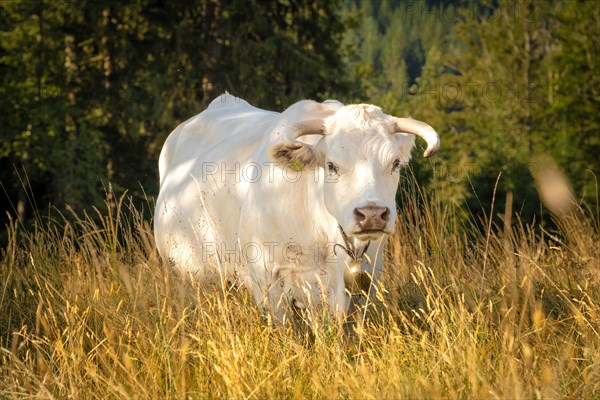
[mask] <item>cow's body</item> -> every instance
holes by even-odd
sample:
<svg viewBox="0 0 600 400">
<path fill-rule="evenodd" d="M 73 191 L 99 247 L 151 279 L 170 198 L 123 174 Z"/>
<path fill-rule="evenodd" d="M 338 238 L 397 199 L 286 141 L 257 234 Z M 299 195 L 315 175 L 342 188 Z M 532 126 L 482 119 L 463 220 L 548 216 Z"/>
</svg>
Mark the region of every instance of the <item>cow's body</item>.
<svg viewBox="0 0 600 400">
<path fill-rule="evenodd" d="M 253 107 L 243 100 L 226 94 L 214 100 L 205 111 L 181 124 L 167 139 L 160 156 L 160 190 L 155 213 L 155 237 L 161 257 L 180 270 L 192 272 L 201 279 L 209 281 L 214 277 L 239 278 L 253 293 L 257 303 L 271 310 L 276 320 L 282 321 L 287 304 L 303 307 L 320 303 L 326 297 L 332 313 L 342 317 L 349 305 L 349 294 L 344 285 L 344 274 L 351 259 L 344 251 L 333 253 L 334 244 L 339 244 L 360 250 L 370 243 L 363 267 L 376 279 L 381 272 L 383 242 L 393 227 L 395 212 L 393 200 L 398 176 L 384 177 L 390 181 L 382 190 L 374 170 L 389 168 L 387 161 L 394 151 L 403 164 L 409 161 L 414 135 L 392 135 L 396 141 L 387 138 L 388 133 L 379 133 L 380 139 L 359 132 L 349 133 L 341 145 L 323 131 L 338 131 L 333 116 L 346 120 L 347 107 L 338 102 L 299 101 L 282 113 L 269 112 Z M 368 146 L 374 146 L 382 160 L 381 167 L 374 167 L 368 151 Z M 325 163 L 329 156 L 338 158 L 350 173 L 338 172 L 337 164 Z M 316 120 L 322 131 L 295 133 L 299 126 L 313 126 Z M 366 151 L 365 156 L 350 161 L 344 154 L 346 148 L 356 154 Z M 344 190 L 356 186 L 357 190 L 344 197 Z M 350 244 L 345 244 L 342 230 L 347 233 Z M 361 187 L 356 185 L 357 179 L 365 179 Z M 303 134 L 302 142 L 293 139 Z"/>
</svg>

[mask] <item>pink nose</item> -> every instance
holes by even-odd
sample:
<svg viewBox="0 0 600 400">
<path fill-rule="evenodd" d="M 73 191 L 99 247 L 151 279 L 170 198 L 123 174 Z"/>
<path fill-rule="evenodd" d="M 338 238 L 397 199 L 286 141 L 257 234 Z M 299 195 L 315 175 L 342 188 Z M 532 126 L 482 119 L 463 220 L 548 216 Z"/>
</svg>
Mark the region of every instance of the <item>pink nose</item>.
<svg viewBox="0 0 600 400">
<path fill-rule="evenodd" d="M 355 220 L 362 231 L 381 230 L 383 231 L 390 216 L 390 211 L 388 207 L 369 206 L 356 208 L 354 210 Z"/>
</svg>

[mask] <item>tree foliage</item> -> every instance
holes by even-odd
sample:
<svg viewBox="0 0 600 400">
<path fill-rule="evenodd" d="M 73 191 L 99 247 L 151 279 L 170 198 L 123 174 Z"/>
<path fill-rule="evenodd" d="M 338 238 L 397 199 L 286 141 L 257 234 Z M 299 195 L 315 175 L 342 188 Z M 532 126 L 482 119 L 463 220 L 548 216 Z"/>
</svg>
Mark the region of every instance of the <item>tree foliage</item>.
<svg viewBox="0 0 600 400">
<path fill-rule="evenodd" d="M 149 0 L 130 2 L 58 2 L 41 0 L 6 2 L 1 5 L 0 63 L 3 112 L 1 116 L 0 178 L 7 194 L 3 209 L 11 209 L 25 217 L 33 207 L 26 195 L 32 197 L 43 212 L 44 204 L 51 203 L 60 210 L 68 205 L 76 210 L 101 205 L 109 183 L 116 192 L 127 189 L 138 199 L 144 199 L 144 192 L 157 193 L 157 159 L 164 139 L 179 123 L 202 110 L 212 98 L 226 89 L 260 106 L 279 109 L 302 97 L 323 98 L 334 92 L 342 92 L 346 89 L 338 46 L 344 27 L 334 2 L 291 1 L 259 2 L 213 0 L 209 1 L 158 2 Z M 14 177 L 18 171 L 23 178 L 25 185 Z"/>
<path fill-rule="evenodd" d="M 599 173 L 597 158 L 600 140 L 599 77 L 598 59 L 600 38 L 599 8 L 592 2 L 582 1 L 515 2 L 511 1 L 450 3 L 442 1 L 425 1 L 407 2 L 385 1 L 381 2 L 359 2 L 349 7 L 357 13 L 362 13 L 361 33 L 354 33 L 358 57 L 351 59 L 352 73 L 363 81 L 363 89 L 373 102 L 381 104 L 388 112 L 415 117 L 427 121 L 441 132 L 443 145 L 438 157 L 432 162 L 415 159 L 415 172 L 443 199 L 456 202 L 467 210 L 489 210 L 497 178 L 501 173 L 497 193 L 501 205 L 507 195 L 514 200 L 515 209 L 530 220 L 539 210 L 540 204 L 535 188 L 540 157 L 552 157 L 565 172 L 574 186 L 578 201 L 594 206 L 597 187 L 593 176 Z"/>
<path fill-rule="evenodd" d="M 567 174 L 581 203 L 595 205 L 600 139 L 600 67 L 600 10 L 592 1 L 515 2 L 511 1 L 451 2 L 440 0 L 315 2 L 304 0 L 255 1 L 236 0 L 103 2 L 60 2 L 41 0 L 3 2 L 0 8 L 0 59 L 1 103 L 0 181 L 5 192 L 2 208 L 25 219 L 34 208 L 45 211 L 47 203 L 58 209 L 102 207 L 105 190 L 128 191 L 138 200 L 157 192 L 157 158 L 165 138 L 179 123 L 202 110 L 211 99 L 226 89 L 258 106 L 278 110 L 301 98 L 337 98 L 346 102 L 367 102 L 381 105 L 387 113 L 424 119 L 441 133 L 443 144 L 440 154 L 431 161 L 416 157 L 412 173 L 438 196 L 461 206 L 467 213 L 490 209 L 497 176 L 502 173 L 497 190 L 499 205 L 508 196 L 523 216 L 532 217 L 541 208 L 534 187 L 539 156 L 552 157 Z"/>
</svg>

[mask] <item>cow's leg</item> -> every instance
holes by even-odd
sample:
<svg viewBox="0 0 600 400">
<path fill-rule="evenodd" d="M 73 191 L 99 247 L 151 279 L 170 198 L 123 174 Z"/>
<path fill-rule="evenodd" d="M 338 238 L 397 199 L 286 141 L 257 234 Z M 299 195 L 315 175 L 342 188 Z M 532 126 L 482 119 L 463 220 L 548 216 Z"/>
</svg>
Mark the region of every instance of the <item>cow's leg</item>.
<svg viewBox="0 0 600 400">
<path fill-rule="evenodd" d="M 346 316 L 350 302 L 350 300 L 345 288 L 344 279 L 344 271 L 346 267 L 342 262 L 331 269 L 329 284 L 329 295 L 328 297 L 330 313 L 335 316 L 339 322 L 343 322 Z"/>
<path fill-rule="evenodd" d="M 244 284 L 251 293 L 258 307 L 264 315 L 270 314 L 276 324 L 282 324 L 284 317 L 284 308 L 285 300 L 283 297 L 283 292 L 282 285 L 277 280 L 273 280 L 272 275 L 272 267 L 266 267 L 258 263 L 249 263 L 240 277 Z"/>
</svg>

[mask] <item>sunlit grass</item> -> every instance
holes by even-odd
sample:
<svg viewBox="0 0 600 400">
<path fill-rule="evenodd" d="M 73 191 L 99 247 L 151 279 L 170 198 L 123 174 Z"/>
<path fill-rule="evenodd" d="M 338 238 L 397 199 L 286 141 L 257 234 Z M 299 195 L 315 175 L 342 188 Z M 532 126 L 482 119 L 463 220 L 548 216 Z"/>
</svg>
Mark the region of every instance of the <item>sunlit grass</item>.
<svg viewBox="0 0 600 400">
<path fill-rule="evenodd" d="M 207 290 L 191 278 L 179 276 L 160 263 L 155 252 L 150 224 L 124 198 L 112 204 L 107 215 L 79 216 L 74 223 L 39 223 L 34 231 L 23 231 L 16 222 L 8 226 L 10 240 L 2 253 L 0 291 L 0 396 L 20 398 L 126 399 L 131 398 L 342 398 L 379 399 L 448 397 L 453 398 L 598 398 L 600 394 L 600 252 L 598 248 L 598 221 L 568 215 L 558 218 L 556 229 L 542 231 L 517 222 L 507 227 L 492 225 L 489 234 L 476 229 L 474 224 L 462 227 L 452 207 L 440 205 L 418 190 L 405 194 L 396 233 L 388 249 L 388 261 L 378 297 L 358 335 L 349 337 L 333 325 L 321 324 L 310 334 L 296 328 L 271 326 L 244 292 L 236 289 Z"/>
</svg>

